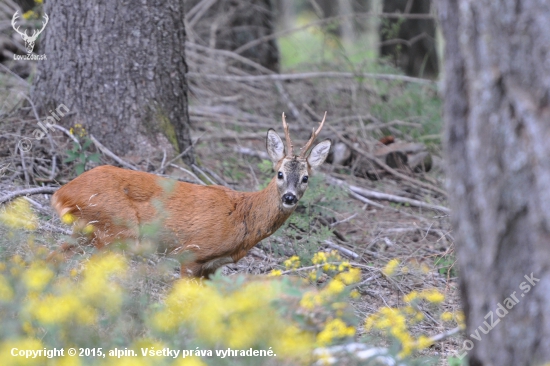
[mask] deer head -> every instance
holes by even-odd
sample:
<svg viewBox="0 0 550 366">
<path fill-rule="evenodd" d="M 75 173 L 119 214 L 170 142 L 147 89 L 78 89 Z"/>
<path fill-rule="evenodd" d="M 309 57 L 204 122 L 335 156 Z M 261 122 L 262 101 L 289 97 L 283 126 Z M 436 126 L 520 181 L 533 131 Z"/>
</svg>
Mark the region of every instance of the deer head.
<svg viewBox="0 0 550 366">
<path fill-rule="evenodd" d="M 323 127 L 326 116 L 326 112 L 317 130 L 313 129 L 312 134 L 310 138 L 301 150 L 300 155 L 295 156 L 293 150 L 293 145 L 290 136 L 284 113 L 283 112 L 282 119 L 286 142 L 286 155 L 285 152 L 285 147 L 282 140 L 276 132 L 272 129 L 269 130 L 267 136 L 267 151 L 273 163 L 277 176 L 277 186 L 280 198 L 280 205 L 282 210 L 293 210 L 298 201 L 302 196 L 307 188 L 309 177 L 313 168 L 320 166 L 325 160 L 329 152 L 331 145 L 331 141 L 327 139 L 314 146 L 308 155 L 308 151 Z"/>
<path fill-rule="evenodd" d="M 44 14 L 45 21 L 42 27 L 39 31 L 33 29 L 33 33 L 31 36 L 27 35 L 27 30 L 24 32 L 19 31 L 19 27 L 20 26 L 16 27 L 16 20 L 19 16 L 18 15 L 18 11 L 12 16 L 12 26 L 15 31 L 20 34 L 23 39 L 25 43 L 26 50 L 28 54 L 32 53 L 37 37 L 41 34 L 48 22 L 49 18 L 47 14 Z"/>
</svg>

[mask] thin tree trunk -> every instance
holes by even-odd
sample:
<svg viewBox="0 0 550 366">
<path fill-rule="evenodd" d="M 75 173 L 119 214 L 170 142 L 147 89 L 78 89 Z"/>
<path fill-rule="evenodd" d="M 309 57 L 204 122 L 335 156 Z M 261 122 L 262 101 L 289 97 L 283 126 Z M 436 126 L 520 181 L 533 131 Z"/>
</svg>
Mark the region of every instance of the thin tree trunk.
<svg viewBox="0 0 550 366">
<path fill-rule="evenodd" d="M 189 30 L 193 35 L 192 42 L 215 48 L 235 51 L 261 65 L 275 72 L 279 72 L 279 54 L 276 41 L 272 39 L 262 42 L 244 50 L 240 50 L 241 47 L 261 38 L 275 33 L 274 7 L 271 0 L 245 0 L 223 1 L 219 0 L 206 3 L 209 7 L 201 6 L 201 0 L 187 0 L 188 22 Z M 193 13 L 197 6 L 202 7 L 201 11 Z"/>
<path fill-rule="evenodd" d="M 348 46 L 352 45 L 355 40 L 355 34 L 353 25 L 354 21 L 353 17 L 352 19 L 353 11 L 351 0 L 338 0 L 338 12 L 340 16 L 348 17 L 344 21 L 340 22 L 340 31 L 341 37 L 347 47 Z"/>
<path fill-rule="evenodd" d="M 164 148 L 182 151 L 191 146 L 188 111 L 185 55 L 184 7 L 184 0 L 144 0 L 139 2 L 67 0 L 57 0 L 45 2 L 45 11 L 50 17 L 43 43 L 47 61 L 40 62 L 33 95 L 36 103 L 47 111 L 62 104 L 77 114 L 77 120 L 81 122 L 86 130 L 117 154 L 145 159 L 149 159 Z M 191 147 L 184 159 L 187 163 L 194 163 L 193 151 Z"/>
<path fill-rule="evenodd" d="M 448 177 L 453 226 L 456 233 L 456 247 L 461 279 L 461 290 L 467 324 L 466 340 L 459 354 L 468 356 L 470 365 L 539 365 L 550 360 L 550 188 L 550 143 L 550 66 L 550 8 L 546 1 L 440 0 L 438 11 L 446 42 L 445 59 L 445 144 L 448 166 Z"/>
<path fill-rule="evenodd" d="M 432 19 L 385 19 L 381 21 L 380 32 L 382 43 L 380 50 L 381 56 L 391 56 L 396 66 L 404 70 L 408 75 L 415 76 L 435 76 L 439 73 L 435 43 L 435 21 Z M 383 13 L 430 14 L 432 0 L 383 0 Z"/>
</svg>

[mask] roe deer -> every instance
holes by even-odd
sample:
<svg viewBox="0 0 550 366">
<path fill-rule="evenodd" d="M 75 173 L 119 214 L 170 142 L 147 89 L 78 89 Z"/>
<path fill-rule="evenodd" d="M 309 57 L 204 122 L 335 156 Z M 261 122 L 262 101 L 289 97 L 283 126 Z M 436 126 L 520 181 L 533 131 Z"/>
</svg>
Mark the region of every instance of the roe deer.
<svg viewBox="0 0 550 366">
<path fill-rule="evenodd" d="M 139 232 L 141 226 L 158 222 L 161 228 L 160 243 L 167 252 L 172 254 L 189 253 L 192 257 L 181 265 L 181 275 L 208 276 L 221 266 L 239 261 L 258 242 L 274 233 L 292 213 L 307 187 L 312 168 L 318 167 L 325 161 L 331 146 L 331 141 L 327 139 L 313 147 L 309 155 L 307 153 L 324 125 L 325 117 L 302 149 L 299 156 L 295 156 L 284 113 L 282 119 L 287 146 L 286 155 L 283 141 L 273 129 L 268 130 L 266 147 L 273 164 L 276 174 L 265 189 L 257 192 L 238 192 L 222 186 L 204 186 L 167 179 L 148 173 L 123 169 L 111 166 L 101 166 L 84 173 L 59 189 L 52 197 L 52 205 L 61 217 L 74 222 L 75 235 L 79 228 L 88 227 L 90 243 L 99 249 L 115 241 L 127 239 L 137 241 L 144 238 Z"/>
</svg>

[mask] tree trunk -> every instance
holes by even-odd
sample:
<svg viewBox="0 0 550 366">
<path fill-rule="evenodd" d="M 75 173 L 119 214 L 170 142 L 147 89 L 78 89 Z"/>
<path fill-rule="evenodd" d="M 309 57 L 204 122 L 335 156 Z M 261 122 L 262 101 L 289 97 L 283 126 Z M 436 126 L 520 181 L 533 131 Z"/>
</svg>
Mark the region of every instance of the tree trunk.
<svg viewBox="0 0 550 366">
<path fill-rule="evenodd" d="M 340 23 L 340 33 L 343 43 L 347 46 L 352 46 L 355 40 L 354 23 L 353 14 L 353 10 L 351 0 L 338 0 L 338 10 L 339 16 L 345 17 Z"/>
<path fill-rule="evenodd" d="M 274 8 L 271 0 L 233 0 L 229 1 L 211 0 L 207 2 L 200 0 L 187 0 L 186 19 L 189 27 L 190 41 L 196 43 L 214 48 L 235 51 L 257 63 L 275 72 L 279 72 L 279 54 L 277 45 L 274 39 L 264 41 L 254 45 L 250 46 L 250 42 L 275 33 L 275 25 Z"/>
<path fill-rule="evenodd" d="M 549 315 L 550 293 L 550 188 L 549 140 L 550 134 L 550 66 L 550 8 L 545 1 L 441 0 L 438 11 L 446 41 L 445 60 L 445 98 L 444 117 L 446 121 L 445 138 L 452 219 L 461 278 L 461 291 L 467 325 L 466 340 L 459 354 L 468 356 L 470 365 L 539 365 L 550 360 L 550 319 Z"/>
<path fill-rule="evenodd" d="M 395 66 L 399 67 L 409 75 L 416 76 L 428 76 L 435 77 L 439 73 L 435 40 L 435 19 L 390 19 L 388 18 L 381 21 L 380 32 L 382 43 L 380 49 L 381 56 L 390 56 L 393 61 Z M 429 16 L 432 0 L 383 0 L 383 13 L 425 14 Z"/>
<path fill-rule="evenodd" d="M 184 0 L 145 0 L 138 2 L 66 0 L 57 0 L 45 2 L 45 11 L 51 18 L 46 28 L 43 50 L 48 60 L 40 62 L 33 95 L 34 100 L 47 111 L 62 104 L 77 114 L 77 118 L 87 131 L 118 155 L 148 159 L 162 148 L 181 150 L 190 149 L 183 159 L 187 163 L 194 163 L 189 127 L 185 57 L 184 5 Z"/>
</svg>

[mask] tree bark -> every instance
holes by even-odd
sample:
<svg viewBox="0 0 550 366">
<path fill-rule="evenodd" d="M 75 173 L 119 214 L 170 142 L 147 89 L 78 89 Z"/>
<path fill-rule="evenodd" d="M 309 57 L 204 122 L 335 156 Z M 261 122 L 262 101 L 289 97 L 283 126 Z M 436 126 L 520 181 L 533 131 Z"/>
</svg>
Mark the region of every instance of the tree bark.
<svg viewBox="0 0 550 366">
<path fill-rule="evenodd" d="M 194 163 L 194 158 L 189 129 L 185 54 L 184 4 L 184 0 L 145 0 L 138 2 L 111 1 L 57 0 L 45 2 L 45 12 L 51 17 L 44 34 L 43 49 L 48 61 L 40 61 L 33 94 L 36 103 L 47 111 L 61 104 L 66 105 L 71 112 L 76 112 L 79 120 L 87 131 L 118 155 L 147 158 L 165 148 L 183 151 L 190 148 L 184 158 L 185 163 Z"/>
<path fill-rule="evenodd" d="M 547 2 L 530 0 L 512 2 L 501 0 L 440 0 L 438 11 L 446 42 L 445 57 L 445 147 L 448 166 L 448 181 L 453 228 L 456 234 L 456 249 L 461 278 L 461 291 L 467 325 L 465 346 L 458 354 L 469 356 L 469 365 L 539 365 L 550 360 L 550 264 L 550 162 L 550 122 L 550 63 L 550 8 Z M 505 301 L 515 296 L 518 301 Z M 507 312 L 499 310 L 500 303 Z M 491 325 L 496 325 L 486 334 Z"/>
</svg>

